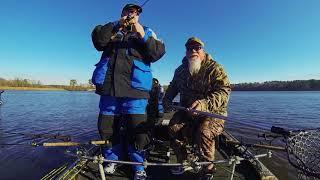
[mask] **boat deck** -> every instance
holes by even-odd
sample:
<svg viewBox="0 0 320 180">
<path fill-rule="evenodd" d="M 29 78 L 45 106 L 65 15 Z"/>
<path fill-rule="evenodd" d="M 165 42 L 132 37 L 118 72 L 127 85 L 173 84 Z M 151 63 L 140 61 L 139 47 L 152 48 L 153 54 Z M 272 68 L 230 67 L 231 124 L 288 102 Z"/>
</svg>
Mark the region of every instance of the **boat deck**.
<svg viewBox="0 0 320 180">
<path fill-rule="evenodd" d="M 53 177 L 53 174 L 59 174 L 59 179 L 63 179 L 92 180 L 101 179 L 98 164 L 86 159 L 78 160 L 71 165 L 72 168 L 62 167 L 58 168 L 55 172 L 62 171 L 58 173 L 50 172 L 52 174 L 43 178 L 43 180 Z M 252 159 L 240 161 L 240 164 L 235 165 L 235 171 L 233 175 L 233 179 L 241 179 L 256 180 L 260 179 L 265 180 L 278 180 L 258 159 L 250 158 Z M 167 126 L 157 126 L 154 132 L 156 138 L 165 142 L 165 144 L 160 145 L 149 153 L 148 162 L 176 163 L 176 157 L 173 152 L 169 147 L 169 143 L 167 140 Z M 244 152 L 248 153 L 244 147 L 238 145 L 228 144 L 226 140 L 236 141 L 237 140 L 225 131 L 217 140 L 216 145 L 215 161 L 220 160 L 228 160 L 231 158 L 236 156 L 241 157 Z M 149 166 L 146 168 L 148 179 L 160 180 L 191 180 L 199 179 L 199 174 L 191 171 L 188 171 L 181 175 L 173 175 L 169 172 L 171 167 L 155 166 Z M 224 163 L 215 164 L 216 170 L 214 177 L 215 180 L 220 180 L 231 179 L 232 174 L 233 164 L 226 162 Z M 106 179 L 115 180 L 120 180 L 133 179 L 133 173 L 130 165 L 122 165 L 117 168 L 117 171 L 111 176 L 106 174 Z M 172 114 L 167 114 L 159 121 L 171 119 L 170 118 Z M 92 155 L 96 155 L 100 153 L 97 147 L 95 151 Z M 167 156 L 167 152 L 170 152 L 170 157 Z"/>
<path fill-rule="evenodd" d="M 170 172 L 170 167 L 149 166 L 147 170 L 148 179 L 159 180 L 194 180 L 198 179 L 198 174 L 188 171 L 181 175 L 172 175 Z M 237 165 L 235 170 L 234 179 L 251 179 L 249 180 L 261 179 L 259 175 L 249 162 L 245 161 L 242 161 L 241 164 Z M 90 161 L 88 161 L 86 165 L 78 175 L 76 179 L 81 180 L 96 180 L 101 179 L 97 164 Z M 126 165 L 123 165 L 118 167 L 114 175 L 110 176 L 111 175 L 106 175 L 106 179 L 115 180 L 120 180 L 133 179 L 133 173 L 130 166 Z M 214 175 L 214 179 L 221 180 L 230 179 L 231 174 L 232 170 L 232 166 L 227 163 L 222 164 L 217 164 L 216 167 L 217 171 Z M 225 159 L 220 152 L 216 152 L 216 160 L 223 160 Z M 175 155 L 172 155 L 172 159 L 175 163 L 174 159 Z"/>
</svg>

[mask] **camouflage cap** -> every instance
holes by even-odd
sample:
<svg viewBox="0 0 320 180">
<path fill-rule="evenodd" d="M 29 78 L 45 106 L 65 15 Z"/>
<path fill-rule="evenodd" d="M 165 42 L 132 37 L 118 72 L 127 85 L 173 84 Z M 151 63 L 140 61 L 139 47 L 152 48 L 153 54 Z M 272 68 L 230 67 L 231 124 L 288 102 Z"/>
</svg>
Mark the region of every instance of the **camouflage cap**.
<svg viewBox="0 0 320 180">
<path fill-rule="evenodd" d="M 193 43 L 199 44 L 203 47 L 204 47 L 204 43 L 198 38 L 196 37 L 192 37 L 190 38 L 189 38 L 185 44 L 186 47 L 191 44 L 195 44 Z"/>
<path fill-rule="evenodd" d="M 122 11 L 123 11 L 130 8 L 136 8 L 139 14 L 142 13 L 142 7 L 140 7 L 140 6 L 135 4 L 129 3 L 130 4 L 126 4 L 123 8 Z"/>
</svg>

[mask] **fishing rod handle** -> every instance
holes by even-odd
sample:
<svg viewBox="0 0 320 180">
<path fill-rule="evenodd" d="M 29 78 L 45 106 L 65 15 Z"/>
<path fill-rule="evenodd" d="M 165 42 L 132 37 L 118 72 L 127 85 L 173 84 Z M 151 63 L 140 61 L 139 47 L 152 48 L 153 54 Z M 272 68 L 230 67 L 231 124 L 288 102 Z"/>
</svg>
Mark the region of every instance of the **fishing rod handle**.
<svg viewBox="0 0 320 180">
<path fill-rule="evenodd" d="M 228 120 L 228 117 L 226 116 L 221 115 L 207 112 L 200 111 L 193 109 L 186 108 L 181 106 L 171 105 L 171 107 L 177 110 L 181 110 L 186 111 L 197 113 L 197 114 L 213 118 L 223 119 L 224 120 Z"/>
<path fill-rule="evenodd" d="M 109 144 L 109 141 L 101 140 L 97 140 L 99 141 L 91 141 L 88 143 L 95 145 L 100 145 Z"/>
<path fill-rule="evenodd" d="M 110 142 L 108 141 L 101 140 L 97 141 L 91 141 L 87 143 L 71 142 L 57 142 L 43 143 L 42 146 L 49 147 L 62 147 L 73 146 L 77 146 L 85 144 L 100 145 L 108 144 Z"/>
<path fill-rule="evenodd" d="M 80 143 L 74 142 L 52 142 L 48 143 L 43 143 L 42 146 L 47 147 L 59 147 L 72 146 L 76 146 L 80 145 Z"/>
</svg>

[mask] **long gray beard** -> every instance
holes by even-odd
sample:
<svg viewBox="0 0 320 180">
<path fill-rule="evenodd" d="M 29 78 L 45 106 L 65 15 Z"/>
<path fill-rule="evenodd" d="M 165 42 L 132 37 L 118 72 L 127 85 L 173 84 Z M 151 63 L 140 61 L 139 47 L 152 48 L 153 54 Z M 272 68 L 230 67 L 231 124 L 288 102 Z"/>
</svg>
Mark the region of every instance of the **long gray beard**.
<svg viewBox="0 0 320 180">
<path fill-rule="evenodd" d="M 194 60 L 188 59 L 189 65 L 189 71 L 191 75 L 194 75 L 198 73 L 201 67 L 201 63 L 200 59 L 192 59 Z"/>
</svg>

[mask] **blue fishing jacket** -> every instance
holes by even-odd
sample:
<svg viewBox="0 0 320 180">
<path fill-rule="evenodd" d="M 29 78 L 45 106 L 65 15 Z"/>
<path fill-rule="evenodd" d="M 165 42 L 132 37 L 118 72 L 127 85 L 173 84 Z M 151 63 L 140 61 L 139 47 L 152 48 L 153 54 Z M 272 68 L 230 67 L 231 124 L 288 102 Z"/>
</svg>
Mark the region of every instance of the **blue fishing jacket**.
<svg viewBox="0 0 320 180">
<path fill-rule="evenodd" d="M 103 51 L 100 61 L 95 65 L 96 67 L 93 73 L 92 80 L 96 87 L 96 93 L 100 95 L 106 95 L 118 97 L 145 98 L 149 98 L 149 92 L 152 86 L 152 82 L 151 63 L 160 59 L 165 53 L 165 47 L 162 41 L 158 40 L 154 32 L 149 27 L 144 27 L 145 35 L 143 38 L 139 38 L 134 32 L 130 32 L 124 33 L 118 30 L 119 29 L 118 22 L 112 22 L 105 25 L 99 25 L 95 27 L 92 33 L 92 40 L 95 48 L 99 51 Z"/>
</svg>

